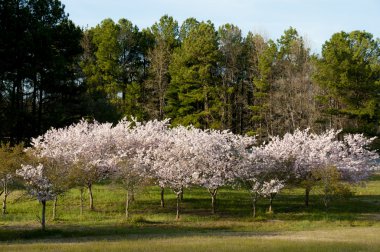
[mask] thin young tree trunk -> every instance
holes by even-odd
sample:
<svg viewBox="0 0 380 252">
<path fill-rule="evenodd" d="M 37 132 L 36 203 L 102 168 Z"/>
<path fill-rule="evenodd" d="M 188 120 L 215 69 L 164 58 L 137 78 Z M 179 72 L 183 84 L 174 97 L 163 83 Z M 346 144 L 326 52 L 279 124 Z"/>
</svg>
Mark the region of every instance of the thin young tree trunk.
<svg viewBox="0 0 380 252">
<path fill-rule="evenodd" d="M 305 190 L 305 206 L 308 207 L 309 205 L 309 196 L 311 188 L 308 186 L 307 186 Z"/>
<path fill-rule="evenodd" d="M 52 219 L 55 220 L 56 216 L 56 210 L 57 206 L 58 196 L 55 196 L 54 199 L 53 208 Z"/>
<path fill-rule="evenodd" d="M 177 207 L 176 216 L 176 220 L 179 220 L 180 216 L 180 198 L 181 192 L 176 193 L 177 197 L 176 196 L 177 200 Z"/>
<path fill-rule="evenodd" d="M 90 210 L 92 211 L 94 210 L 93 197 L 92 188 L 92 184 L 90 183 L 88 183 L 89 198 L 90 202 Z"/>
<path fill-rule="evenodd" d="M 216 213 L 216 197 L 218 189 L 209 189 L 209 192 L 211 196 L 212 202 L 211 200 L 211 204 L 212 210 L 211 208 L 211 213 L 214 214 Z"/>
<path fill-rule="evenodd" d="M 325 208 L 325 212 L 327 213 L 328 209 L 329 198 L 328 197 L 328 190 L 326 186 L 325 186 L 323 194 L 324 194 L 323 196 L 323 200 Z"/>
<path fill-rule="evenodd" d="M 270 203 L 268 212 L 271 213 L 272 213 L 272 206 L 273 198 L 271 194 L 270 196 Z"/>
<path fill-rule="evenodd" d="M 257 197 L 257 193 L 253 193 L 255 194 L 252 196 L 252 213 L 254 219 L 256 216 L 256 209 Z"/>
<path fill-rule="evenodd" d="M 161 207 L 164 208 L 165 207 L 164 196 L 164 187 L 161 187 Z"/>
<path fill-rule="evenodd" d="M 126 203 L 126 208 L 125 213 L 127 220 L 129 217 L 129 202 L 130 204 L 129 190 L 127 190 L 126 197 L 126 201 L 125 205 Z"/>
<path fill-rule="evenodd" d="M 46 213 L 45 215 L 46 211 L 46 200 L 42 200 L 41 202 L 42 206 L 42 210 L 41 223 L 41 227 L 42 231 L 45 231 L 45 217 Z"/>
<path fill-rule="evenodd" d="M 38 115 L 38 133 L 42 132 L 42 119 L 43 103 L 43 96 L 42 83 L 42 79 L 41 81 L 39 93 L 39 98 Z"/>
<path fill-rule="evenodd" d="M 183 198 L 184 190 L 183 186 L 181 187 L 180 200 L 183 201 Z"/>
<path fill-rule="evenodd" d="M 80 214 L 82 217 L 83 213 L 83 200 L 84 202 L 83 197 L 83 188 L 81 188 L 80 191 Z"/>
<path fill-rule="evenodd" d="M 5 178 L 3 191 L 4 195 L 2 209 L 2 214 L 5 215 L 7 213 L 6 210 L 7 197 L 9 194 L 7 186 L 7 182 Z"/>
<path fill-rule="evenodd" d="M 7 214 L 6 207 L 6 203 L 8 194 L 6 192 L 4 195 L 2 209 L 2 213 L 3 215 Z"/>
</svg>

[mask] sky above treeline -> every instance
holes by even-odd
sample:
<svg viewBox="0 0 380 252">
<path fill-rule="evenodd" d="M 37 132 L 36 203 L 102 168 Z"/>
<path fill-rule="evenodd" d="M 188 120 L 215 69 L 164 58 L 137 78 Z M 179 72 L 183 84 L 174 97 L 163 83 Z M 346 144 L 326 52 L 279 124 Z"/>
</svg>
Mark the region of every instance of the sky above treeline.
<svg viewBox="0 0 380 252">
<path fill-rule="evenodd" d="M 324 42 L 330 38 L 333 33 L 343 31 L 364 30 L 373 34 L 376 38 L 380 37 L 380 0 L 192 0 L 188 1 L 176 0 L 61 0 L 70 16 L 71 20 L 81 27 L 94 27 L 106 18 L 111 18 L 115 21 L 125 17 L 141 29 L 149 27 L 159 20 L 162 15 L 169 14 L 181 24 L 186 18 L 193 17 L 200 21 L 212 20 L 216 28 L 225 23 L 231 23 L 238 26 L 245 36 L 249 31 L 261 34 L 268 38 L 277 39 L 282 35 L 284 30 L 292 26 L 305 38 L 313 52 L 319 53 Z"/>
</svg>

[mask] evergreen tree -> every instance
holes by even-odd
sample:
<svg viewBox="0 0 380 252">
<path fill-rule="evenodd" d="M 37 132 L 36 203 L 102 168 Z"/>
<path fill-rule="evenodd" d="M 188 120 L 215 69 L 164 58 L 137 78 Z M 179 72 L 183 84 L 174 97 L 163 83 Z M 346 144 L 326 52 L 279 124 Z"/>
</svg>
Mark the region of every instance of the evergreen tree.
<svg viewBox="0 0 380 252">
<path fill-rule="evenodd" d="M 78 106 L 80 96 L 83 91 L 78 74 L 77 60 L 81 52 L 80 42 L 82 31 L 69 20 L 60 1 L 54 0 L 0 0 L 0 73 L 1 108 L 0 116 L 5 117 L 1 127 L 0 137 L 10 137 L 12 141 L 18 142 L 37 134 L 41 133 L 52 126 L 61 126 L 74 121 L 80 116 L 81 110 Z"/>
<path fill-rule="evenodd" d="M 129 21 L 125 19 L 121 19 L 117 24 L 111 19 L 104 19 L 101 24 L 86 32 L 85 41 L 81 42 L 87 49 L 81 65 L 87 80 L 89 91 L 94 96 L 103 96 L 105 100 L 117 108 L 118 114 L 125 116 L 133 116 L 141 119 L 145 117 L 145 112 L 143 104 L 144 96 L 144 89 L 143 85 L 146 69 L 145 57 L 148 43 L 144 43 L 145 35 L 139 31 L 138 27 L 134 25 Z"/>
<path fill-rule="evenodd" d="M 335 128 L 344 128 L 348 131 L 354 131 L 365 132 L 369 134 L 379 134 L 380 106 L 380 52 L 379 41 L 374 39 L 372 34 L 364 31 L 354 31 L 347 33 L 342 31 L 333 35 L 322 47 L 322 57 L 317 62 L 314 78 L 317 82 L 325 91 L 324 95 L 320 97 L 324 105 L 324 111 L 327 116 L 329 126 Z"/>
<path fill-rule="evenodd" d="M 219 58 L 217 39 L 217 35 L 213 23 L 209 22 L 202 22 L 196 25 L 192 25 L 183 41 L 182 45 L 174 51 L 173 59 L 169 67 L 169 72 L 171 76 L 171 80 L 167 95 L 167 104 L 166 109 L 168 117 L 173 118 L 173 123 L 187 125 L 191 124 L 197 127 L 210 128 L 221 128 L 220 113 L 221 103 L 218 95 L 217 66 Z"/>
<path fill-rule="evenodd" d="M 165 105 L 165 97 L 170 79 L 169 70 L 169 65 L 171 61 L 173 51 L 179 44 L 178 36 L 179 32 L 178 23 L 172 17 L 166 16 L 161 17 L 160 21 L 155 23 L 150 30 L 155 40 L 154 46 L 148 53 L 148 58 L 150 63 L 149 70 L 149 77 L 146 82 L 146 86 L 149 92 L 149 99 L 148 101 L 151 117 L 162 119 L 165 117 L 164 109 Z"/>
<path fill-rule="evenodd" d="M 268 135 L 273 135 L 272 121 L 273 119 L 271 104 L 273 102 L 272 97 L 273 93 L 272 89 L 275 76 L 275 72 L 274 67 L 278 52 L 276 44 L 271 40 L 265 42 L 263 37 L 259 35 L 255 35 L 250 38 L 254 41 L 255 51 L 254 59 L 256 60 L 255 64 L 257 68 L 256 74 L 253 78 L 254 92 L 253 98 L 255 103 L 250 108 L 252 111 L 252 120 L 254 124 L 253 131 L 252 133 L 258 135 L 262 139 L 267 139 Z"/>
</svg>

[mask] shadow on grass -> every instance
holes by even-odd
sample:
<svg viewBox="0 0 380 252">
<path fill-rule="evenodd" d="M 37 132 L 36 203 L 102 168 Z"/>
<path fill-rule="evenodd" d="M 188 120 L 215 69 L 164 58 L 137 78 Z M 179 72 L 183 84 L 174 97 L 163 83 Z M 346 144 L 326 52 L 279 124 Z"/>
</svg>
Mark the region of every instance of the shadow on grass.
<svg viewBox="0 0 380 252">
<path fill-rule="evenodd" d="M 164 238 L 199 236 L 207 236 L 211 235 L 216 236 L 266 236 L 271 235 L 276 236 L 280 232 L 262 232 L 246 232 L 242 231 L 238 232 L 232 230 L 225 226 L 210 227 L 192 226 L 185 226 L 181 225 L 160 223 L 153 224 L 148 221 L 135 224 L 125 223 L 117 225 L 99 225 L 87 226 L 65 225 L 64 226 L 50 225 L 44 232 L 34 226 L 27 229 L 23 226 L 19 226 L 5 227 L 0 230 L 0 242 L 26 242 L 30 241 L 43 240 L 49 242 L 95 241 L 100 240 L 114 240 Z"/>
</svg>

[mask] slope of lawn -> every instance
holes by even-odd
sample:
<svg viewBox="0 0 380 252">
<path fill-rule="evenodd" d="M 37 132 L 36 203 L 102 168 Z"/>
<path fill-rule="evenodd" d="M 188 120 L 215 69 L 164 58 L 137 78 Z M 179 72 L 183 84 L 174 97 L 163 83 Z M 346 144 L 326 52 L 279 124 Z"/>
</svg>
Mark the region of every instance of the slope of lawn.
<svg viewBox="0 0 380 252">
<path fill-rule="evenodd" d="M 59 198 L 56 219 L 51 219 L 52 201 L 47 208 L 47 230 L 43 232 L 39 230 L 40 205 L 36 200 L 29 197 L 22 191 L 14 191 L 9 199 L 7 215 L 0 217 L 0 251 L 41 251 L 102 251 L 106 249 L 112 251 L 124 250 L 141 251 L 275 251 L 380 251 L 380 175 L 374 175 L 365 187 L 354 187 L 355 195 L 348 199 L 335 199 L 326 210 L 318 194 L 319 190 L 315 189 L 311 196 L 311 204 L 307 209 L 303 204 L 304 199 L 302 189 L 294 188 L 285 190 L 274 199 L 274 213 L 265 213 L 269 202 L 265 199 L 260 199 L 258 206 L 258 215 L 255 220 L 251 216 L 251 201 L 248 193 L 243 190 L 224 188 L 219 191 L 217 214 L 210 215 L 210 198 L 208 192 L 201 188 L 186 189 L 181 206 L 181 217 L 179 221 L 175 221 L 175 196 L 168 188 L 165 192 L 165 208 L 160 208 L 160 191 L 158 187 L 147 187 L 137 191 L 130 210 L 131 215 L 130 219 L 125 219 L 125 191 L 117 185 L 98 184 L 94 188 L 95 211 L 90 211 L 86 204 L 83 215 L 80 215 L 79 189 L 74 189 Z M 88 203 L 88 196 L 84 202 Z"/>
</svg>

